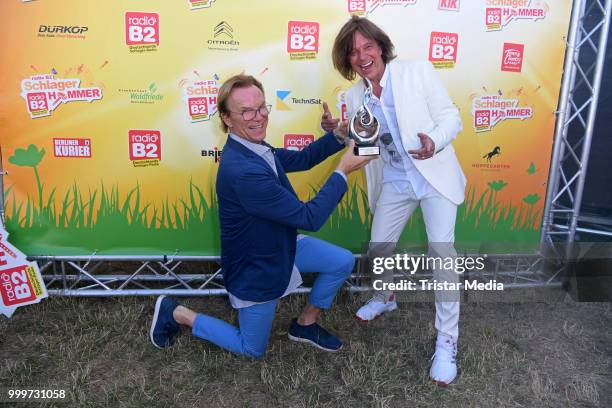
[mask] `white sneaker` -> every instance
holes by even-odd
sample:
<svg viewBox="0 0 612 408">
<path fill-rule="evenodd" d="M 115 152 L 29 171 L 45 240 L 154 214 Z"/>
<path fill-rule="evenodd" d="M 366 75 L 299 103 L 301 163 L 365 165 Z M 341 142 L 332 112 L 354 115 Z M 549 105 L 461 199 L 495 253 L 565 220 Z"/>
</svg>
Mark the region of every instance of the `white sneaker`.
<svg viewBox="0 0 612 408">
<path fill-rule="evenodd" d="M 387 300 L 383 294 L 378 294 L 371 299 L 363 306 L 356 312 L 356 319 L 363 321 L 369 321 L 373 320 L 377 318 L 384 313 L 392 311 L 397 309 L 397 304 L 395 300 L 395 296 L 393 293 Z"/>
<path fill-rule="evenodd" d="M 452 383 L 456 379 L 457 375 L 456 355 L 457 353 L 457 343 L 450 337 L 443 335 L 438 335 L 436 343 L 436 349 L 434 354 L 432 357 L 433 362 L 430 371 L 430 376 L 433 382 L 440 386 L 445 387 Z"/>
</svg>

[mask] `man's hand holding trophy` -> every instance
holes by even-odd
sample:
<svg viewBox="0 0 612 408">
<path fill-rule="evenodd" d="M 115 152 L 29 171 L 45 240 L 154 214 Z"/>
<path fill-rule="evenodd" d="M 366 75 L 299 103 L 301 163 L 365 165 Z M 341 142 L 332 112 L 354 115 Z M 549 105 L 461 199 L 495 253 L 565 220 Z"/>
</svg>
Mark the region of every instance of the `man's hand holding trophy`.
<svg viewBox="0 0 612 408">
<path fill-rule="evenodd" d="M 356 112 L 351 117 L 350 121 L 340 123 L 338 119 L 334 119 L 328 107 L 327 103 L 323 102 L 323 108 L 324 112 L 322 117 L 321 126 L 325 131 L 333 131 L 339 141 L 345 144 L 347 137 L 355 141 L 354 154 L 358 156 L 378 156 L 380 153 L 380 149 L 377 143 L 380 128 L 380 124 L 367 105 L 372 95 L 373 89 L 370 79 L 364 78 L 364 82 L 366 86 L 362 104 Z"/>
</svg>

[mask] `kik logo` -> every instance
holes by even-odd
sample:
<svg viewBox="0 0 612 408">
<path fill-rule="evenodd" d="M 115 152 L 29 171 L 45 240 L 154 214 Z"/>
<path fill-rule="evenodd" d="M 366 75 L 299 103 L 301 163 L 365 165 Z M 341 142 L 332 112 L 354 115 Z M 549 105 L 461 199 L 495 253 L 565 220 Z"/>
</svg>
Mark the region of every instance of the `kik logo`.
<svg viewBox="0 0 612 408">
<path fill-rule="evenodd" d="M 291 110 L 285 101 L 287 97 L 291 92 L 292 91 L 282 90 L 277 90 L 276 95 L 276 106 L 277 110 L 282 110 L 287 111 Z"/>
</svg>

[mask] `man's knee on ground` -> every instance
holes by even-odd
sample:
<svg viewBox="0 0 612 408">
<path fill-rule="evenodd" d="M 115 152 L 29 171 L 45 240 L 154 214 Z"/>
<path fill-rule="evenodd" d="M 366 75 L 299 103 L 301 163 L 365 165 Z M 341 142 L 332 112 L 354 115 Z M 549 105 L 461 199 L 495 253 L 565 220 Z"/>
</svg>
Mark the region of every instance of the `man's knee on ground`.
<svg viewBox="0 0 612 408">
<path fill-rule="evenodd" d="M 338 270 L 344 273 L 345 277 L 349 277 L 353 270 L 356 261 L 354 256 L 351 252 L 347 250 L 343 250 L 341 254 L 337 257 L 338 266 Z"/>
</svg>

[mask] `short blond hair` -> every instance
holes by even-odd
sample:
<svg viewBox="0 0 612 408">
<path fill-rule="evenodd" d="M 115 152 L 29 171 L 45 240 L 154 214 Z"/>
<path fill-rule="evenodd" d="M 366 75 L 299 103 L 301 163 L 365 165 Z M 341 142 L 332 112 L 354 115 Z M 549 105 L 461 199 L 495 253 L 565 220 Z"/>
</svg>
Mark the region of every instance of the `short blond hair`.
<svg viewBox="0 0 612 408">
<path fill-rule="evenodd" d="M 226 134 L 229 130 L 229 128 L 221 116 L 222 114 L 229 117 L 230 112 L 227 106 L 227 103 L 231 93 L 234 89 L 241 88 L 247 88 L 251 86 L 254 86 L 261 90 L 261 91 L 265 98 L 265 93 L 262 84 L 257 79 L 250 75 L 238 74 L 240 75 L 235 75 L 226 80 L 222 85 L 219 90 L 217 98 L 217 108 L 221 122 L 222 129 Z"/>
</svg>

